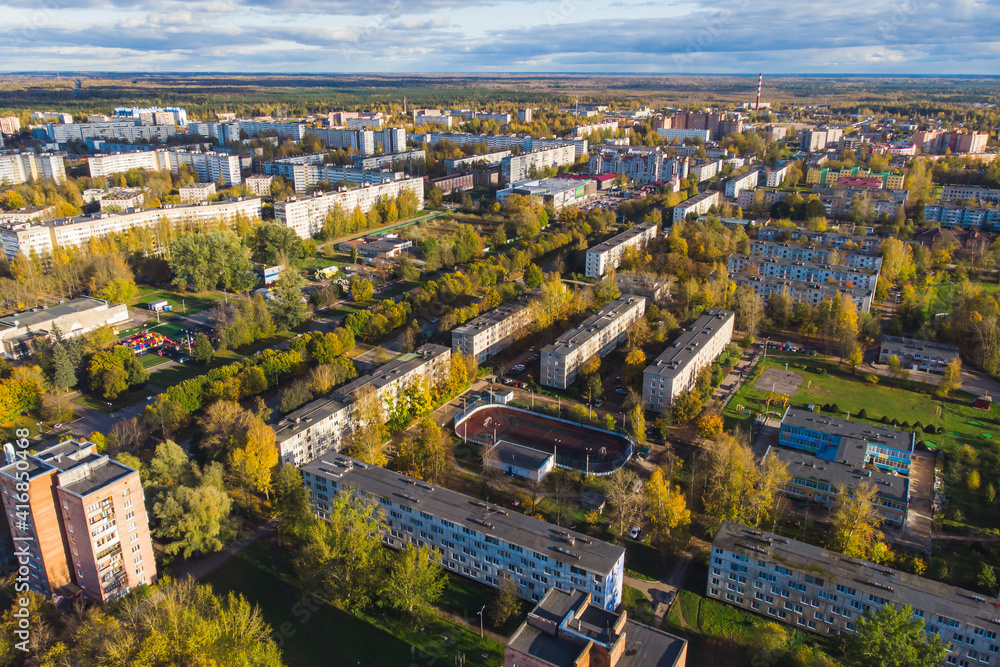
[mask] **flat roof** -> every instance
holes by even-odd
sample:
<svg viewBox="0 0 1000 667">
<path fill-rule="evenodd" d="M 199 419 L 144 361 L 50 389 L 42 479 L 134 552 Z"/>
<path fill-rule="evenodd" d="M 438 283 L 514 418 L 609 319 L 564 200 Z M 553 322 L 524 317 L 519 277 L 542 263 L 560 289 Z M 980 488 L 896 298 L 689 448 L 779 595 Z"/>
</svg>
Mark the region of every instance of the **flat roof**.
<svg viewBox="0 0 1000 667">
<path fill-rule="evenodd" d="M 743 271 L 731 273 L 731 279 L 738 284 L 760 283 L 784 286 L 789 289 L 812 290 L 818 290 L 832 297 L 836 293 L 849 293 L 852 297 L 863 298 L 874 294 L 874 290 L 865 288 L 851 287 L 842 287 L 825 283 L 806 281 L 759 275 L 755 276 Z"/>
<path fill-rule="evenodd" d="M 735 312 L 716 308 L 709 308 L 697 319 L 689 329 L 685 331 L 669 346 L 646 368 L 645 372 L 672 377 L 689 364 L 701 348 L 724 327 L 727 323 L 735 318 Z"/>
<path fill-rule="evenodd" d="M 399 376 L 404 375 L 433 359 L 445 354 L 451 354 L 451 348 L 440 345 L 427 343 L 412 352 L 403 354 L 376 369 L 376 370 L 334 390 L 333 395 L 347 401 L 360 389 L 367 386 L 372 386 L 377 390 L 396 380 Z"/>
<path fill-rule="evenodd" d="M 658 224 L 654 222 L 641 223 L 609 239 L 590 248 L 587 252 L 597 252 L 595 253 L 605 252 L 630 241 L 638 236 L 647 233 L 651 228 L 655 230 Z"/>
<path fill-rule="evenodd" d="M 378 466 L 372 466 L 344 455 L 330 452 L 302 466 L 302 470 L 373 496 L 389 499 L 395 505 L 405 506 L 491 536 L 598 574 L 607 575 L 624 555 L 624 548 L 491 504 L 443 487 L 418 480 Z"/>
<path fill-rule="evenodd" d="M 609 326 L 632 308 L 639 301 L 645 301 L 645 297 L 632 295 L 626 295 L 606 305 L 599 311 L 585 320 L 581 324 L 565 333 L 554 342 L 544 347 L 542 351 L 565 355 Z"/>
<path fill-rule="evenodd" d="M 526 293 L 518 296 L 516 300 L 505 303 L 453 329 L 451 334 L 472 335 L 495 326 L 528 307 L 527 301 L 538 292 L 538 287 Z"/>
<path fill-rule="evenodd" d="M 756 246 L 779 247 L 806 249 L 816 251 L 818 250 L 828 252 L 832 250 L 836 250 L 842 255 L 848 254 L 875 257 L 881 257 L 880 253 L 873 251 L 861 249 L 850 249 L 836 248 L 829 246 L 817 246 L 805 245 L 784 241 L 779 241 L 759 239 L 755 239 L 750 242 L 752 248 Z"/>
<path fill-rule="evenodd" d="M 818 270 L 834 270 L 843 272 L 867 275 L 874 275 L 878 270 L 861 267 L 857 267 L 841 264 L 833 264 L 803 260 L 786 259 L 778 257 L 764 257 L 746 254 L 735 253 L 729 256 L 731 262 L 734 258 L 741 259 L 747 262 L 758 262 L 764 264 L 770 264 L 779 266 L 794 267 L 800 267 Z"/>
<path fill-rule="evenodd" d="M 786 425 L 865 441 L 903 451 L 913 451 L 913 433 L 888 427 L 826 415 L 796 408 L 788 407 L 782 420 L 782 426 Z"/>
<path fill-rule="evenodd" d="M 0 318 L 0 325 L 14 327 L 16 320 L 18 328 L 36 327 L 55 319 L 69 315 L 80 313 L 110 305 L 103 300 L 89 297 L 80 297 L 62 303 L 46 307 L 42 307 L 29 311 L 25 311 Z"/>
<path fill-rule="evenodd" d="M 949 344 L 908 338 L 895 336 L 883 335 L 881 344 L 894 344 L 915 352 L 926 351 L 931 351 L 946 352 L 956 356 L 960 353 L 958 346 Z"/>
<path fill-rule="evenodd" d="M 500 439 L 492 448 L 496 454 L 498 462 L 531 470 L 540 470 L 554 455 L 536 449 L 520 445 Z"/>
<path fill-rule="evenodd" d="M 713 546 L 745 555 L 753 559 L 760 559 L 762 555 L 791 569 L 805 570 L 812 576 L 851 586 L 853 582 L 886 590 L 886 597 L 897 603 L 909 605 L 926 613 L 928 623 L 934 623 L 931 614 L 941 614 L 986 629 L 993 627 L 993 619 L 997 617 L 996 599 L 991 596 L 984 596 L 953 586 L 824 549 L 799 541 L 782 537 L 772 533 L 755 530 L 724 520 L 713 542 Z"/>
</svg>

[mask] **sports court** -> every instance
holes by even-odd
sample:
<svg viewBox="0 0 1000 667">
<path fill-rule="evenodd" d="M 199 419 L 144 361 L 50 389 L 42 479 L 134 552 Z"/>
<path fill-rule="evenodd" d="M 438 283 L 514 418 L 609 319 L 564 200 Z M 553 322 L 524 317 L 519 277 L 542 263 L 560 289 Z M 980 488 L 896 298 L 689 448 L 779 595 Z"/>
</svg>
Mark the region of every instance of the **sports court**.
<svg viewBox="0 0 1000 667">
<path fill-rule="evenodd" d="M 456 435 L 483 444 L 490 444 L 498 440 L 503 440 L 549 453 L 555 452 L 557 465 L 574 468 L 594 474 L 609 473 L 622 466 L 632 454 L 632 444 L 626 437 L 604 430 L 589 428 L 542 415 L 526 412 L 503 406 L 489 406 L 478 409 L 456 425 Z"/>
</svg>

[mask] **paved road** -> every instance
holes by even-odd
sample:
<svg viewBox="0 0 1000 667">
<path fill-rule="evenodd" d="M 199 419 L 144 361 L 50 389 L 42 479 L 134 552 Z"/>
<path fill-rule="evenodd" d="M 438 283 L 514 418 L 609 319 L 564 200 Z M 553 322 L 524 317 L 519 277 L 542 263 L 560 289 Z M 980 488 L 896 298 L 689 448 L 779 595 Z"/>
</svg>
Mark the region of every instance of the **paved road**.
<svg viewBox="0 0 1000 667">
<path fill-rule="evenodd" d="M 693 537 L 688 546 L 678 559 L 671 572 L 665 580 L 652 582 L 634 578 L 626 575 L 623 580 L 625 584 L 644 593 L 647 598 L 653 602 L 655 609 L 656 622 L 655 627 L 659 627 L 675 598 L 672 596 L 670 603 L 666 603 L 667 595 L 673 593 L 675 597 L 683 584 L 688 568 L 697 552 L 710 548 L 709 544 Z"/>
</svg>

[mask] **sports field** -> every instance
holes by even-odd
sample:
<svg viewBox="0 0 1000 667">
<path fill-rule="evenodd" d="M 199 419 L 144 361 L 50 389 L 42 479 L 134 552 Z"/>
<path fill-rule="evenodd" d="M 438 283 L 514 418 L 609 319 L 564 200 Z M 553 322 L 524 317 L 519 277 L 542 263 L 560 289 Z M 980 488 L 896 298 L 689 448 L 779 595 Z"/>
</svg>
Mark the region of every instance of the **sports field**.
<svg viewBox="0 0 1000 667">
<path fill-rule="evenodd" d="M 562 421 L 543 415 L 526 412 L 503 406 L 491 406 L 477 410 L 455 426 L 457 436 L 487 444 L 501 440 L 549 453 L 555 452 L 557 464 L 595 473 L 610 472 L 624 464 L 632 454 L 632 443 L 623 436 L 604 430 L 591 428 Z"/>
</svg>

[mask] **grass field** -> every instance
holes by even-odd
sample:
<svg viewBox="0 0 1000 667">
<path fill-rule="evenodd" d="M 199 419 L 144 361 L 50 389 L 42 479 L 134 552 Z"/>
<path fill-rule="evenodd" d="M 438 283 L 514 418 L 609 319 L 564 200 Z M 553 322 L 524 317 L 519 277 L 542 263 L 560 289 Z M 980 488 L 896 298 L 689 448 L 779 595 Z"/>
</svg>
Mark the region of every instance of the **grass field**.
<svg viewBox="0 0 1000 667">
<path fill-rule="evenodd" d="M 930 297 L 927 310 L 927 315 L 928 319 L 932 318 L 938 313 L 951 313 L 953 309 L 953 300 L 958 288 L 957 283 L 943 283 L 933 285 L 929 287 Z M 987 282 L 980 282 L 972 283 L 982 288 L 984 294 L 991 295 L 995 293 L 998 287 L 997 283 L 991 281 Z"/>
<path fill-rule="evenodd" d="M 151 373 L 149 382 L 161 388 L 169 387 L 196 376 L 204 374 L 209 370 L 240 360 L 259 350 L 278 344 L 295 336 L 295 332 L 281 332 L 270 338 L 259 341 L 241 351 L 225 350 L 216 353 L 211 363 L 206 366 L 194 363 L 177 364 L 169 368 Z"/>
</svg>

